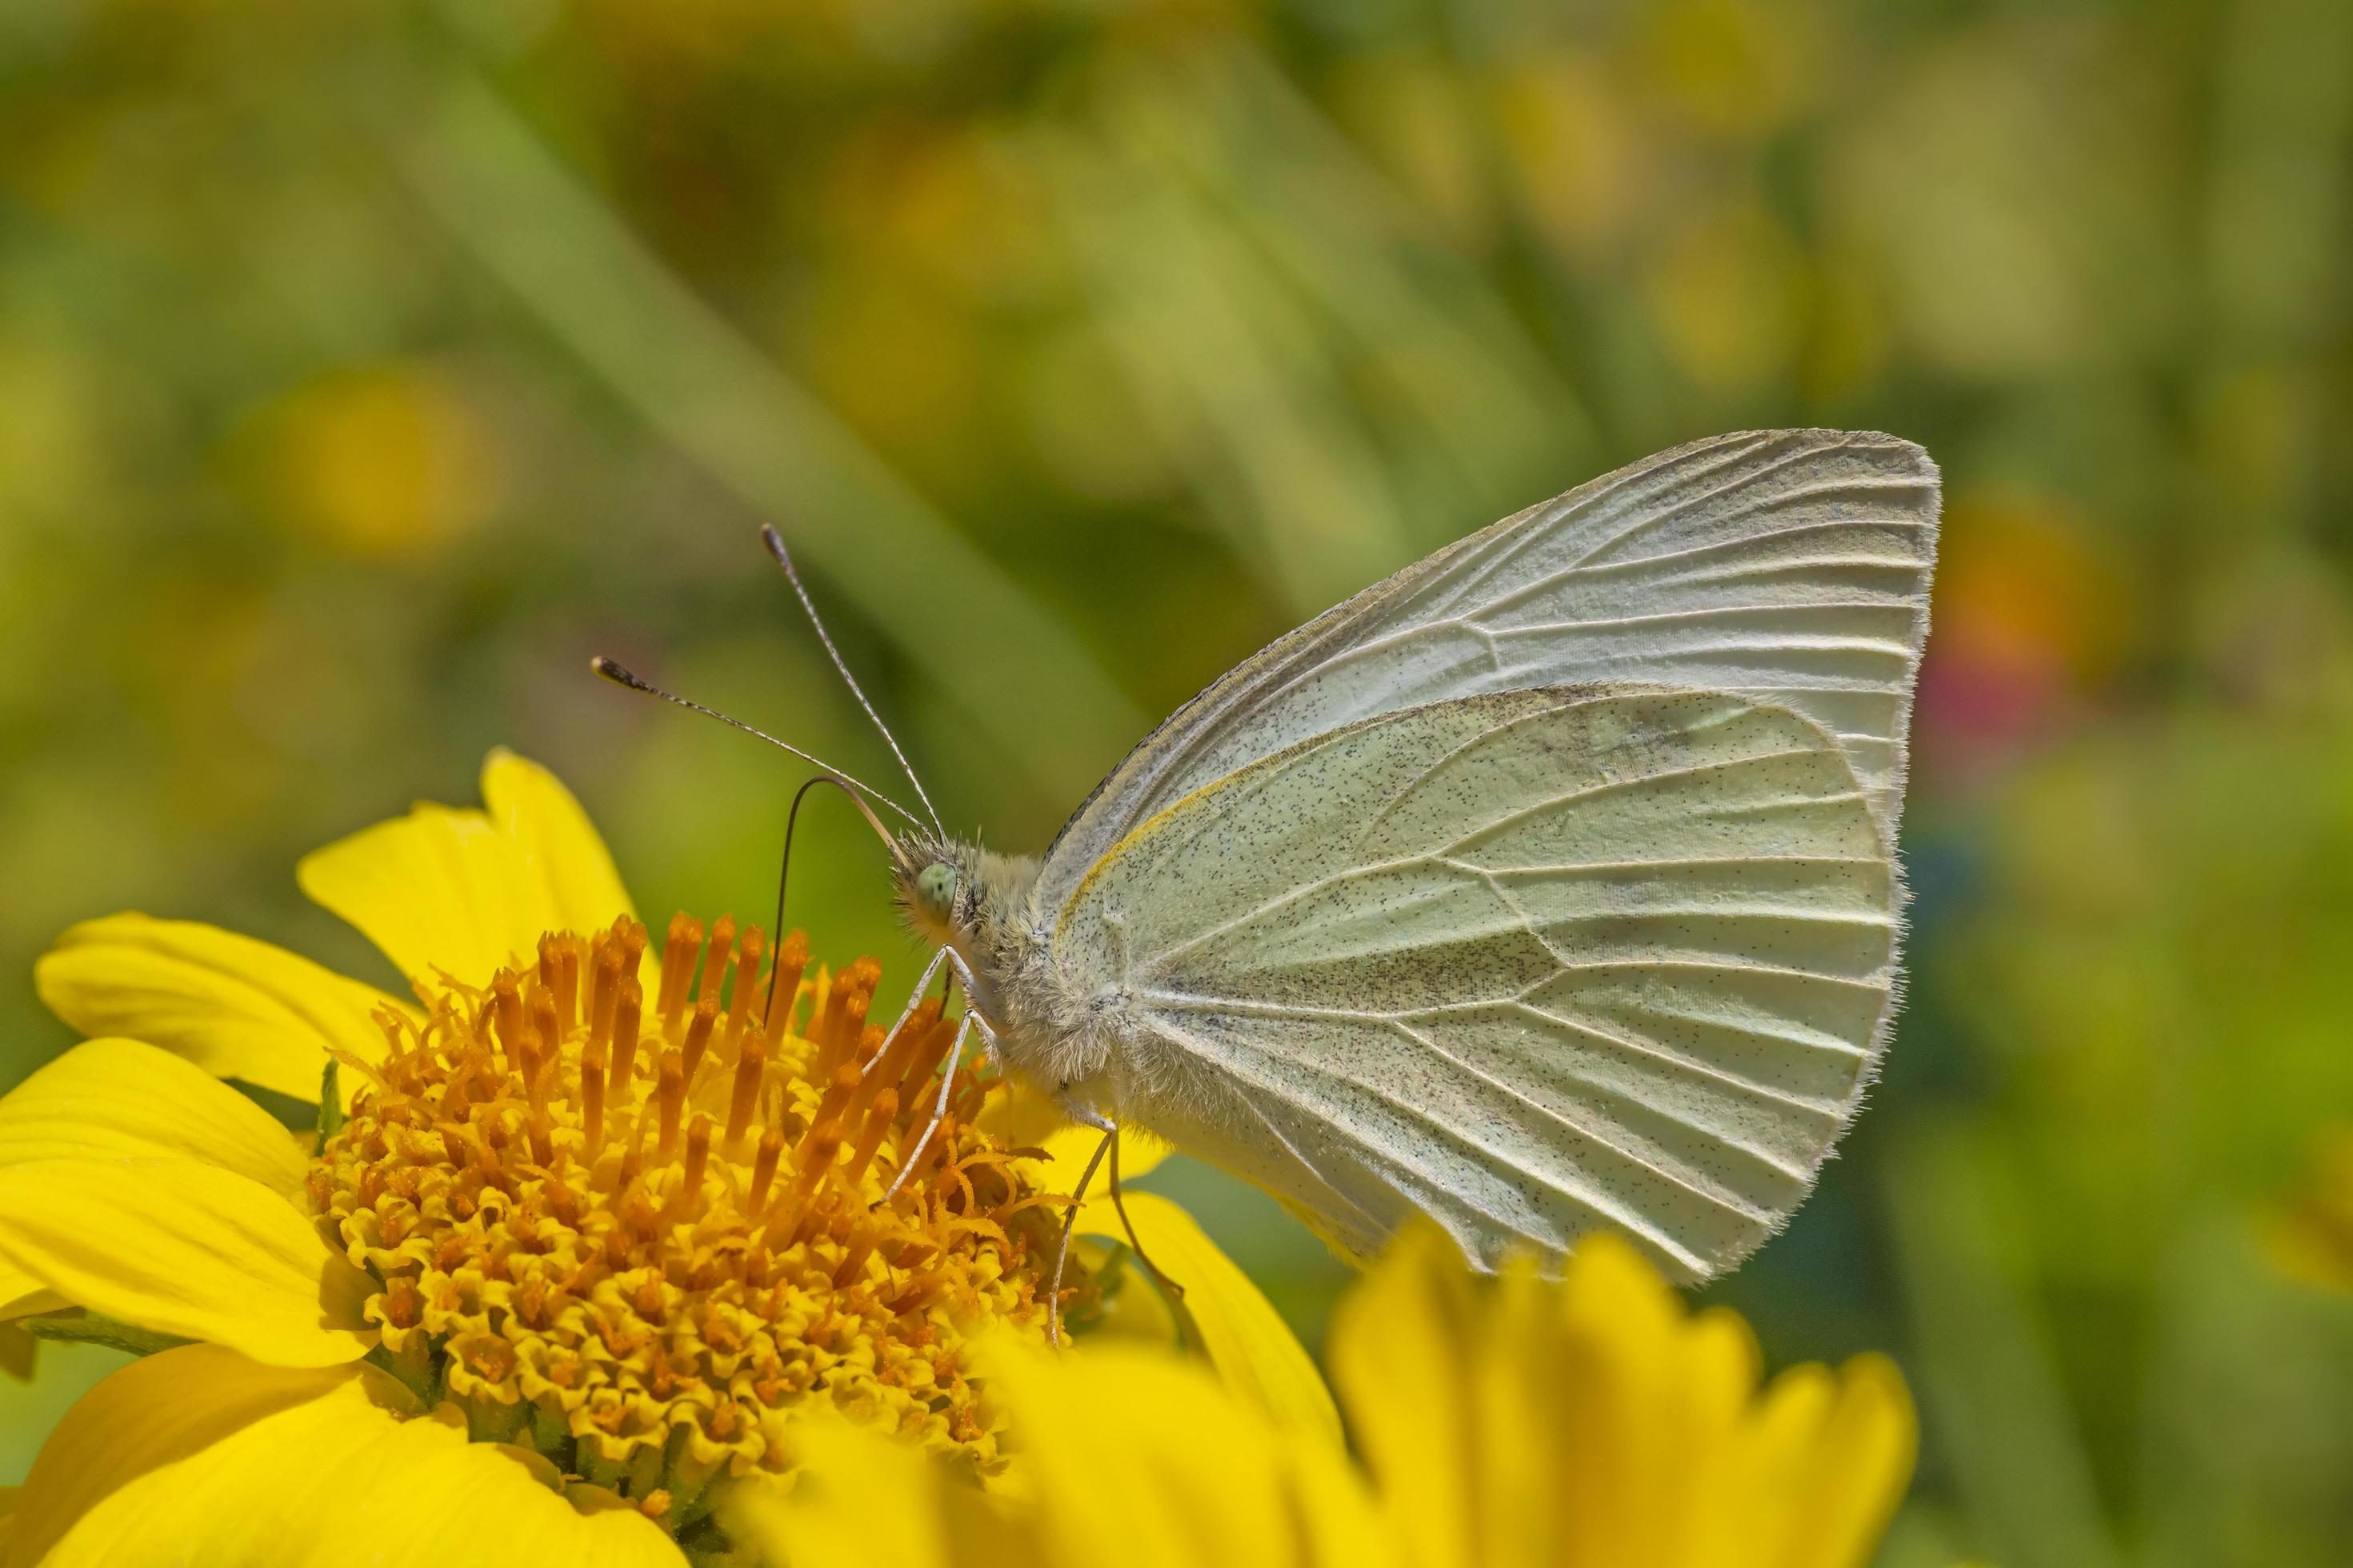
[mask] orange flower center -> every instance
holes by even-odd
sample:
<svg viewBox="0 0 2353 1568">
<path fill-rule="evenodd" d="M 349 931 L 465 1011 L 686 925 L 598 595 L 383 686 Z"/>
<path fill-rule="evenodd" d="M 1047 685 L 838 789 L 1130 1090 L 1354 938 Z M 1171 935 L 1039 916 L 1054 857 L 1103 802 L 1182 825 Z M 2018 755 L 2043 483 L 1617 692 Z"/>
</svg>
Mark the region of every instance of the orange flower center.
<svg viewBox="0 0 2353 1568">
<path fill-rule="evenodd" d="M 454 1400 L 477 1439 L 532 1446 L 573 1479 L 624 1495 L 677 1535 L 702 1528 L 727 1478 L 791 1467 L 785 1415 L 797 1402 L 822 1398 L 934 1449 L 961 1451 L 986 1469 L 1000 1463 L 995 1422 L 964 1365 L 965 1343 L 993 1321 L 1043 1339 L 1060 1200 L 1035 1191 L 1019 1157 L 974 1124 L 994 1080 L 958 1072 L 944 1121 L 924 1139 L 955 1027 L 933 999 L 889 1039 L 867 1016 L 881 969 L 871 959 L 812 976 L 801 934 L 787 937 L 769 966 L 762 932 L 673 919 L 650 1009 L 643 998 L 645 929 L 627 919 L 591 938 L 551 932 L 530 971 L 502 970 L 480 988 L 445 979 L 424 1018 L 384 1016 L 391 1050 L 359 1094 L 309 1175 L 311 1200 L 381 1286 L 366 1310 L 384 1335 L 379 1357 L 430 1403 Z"/>
</svg>

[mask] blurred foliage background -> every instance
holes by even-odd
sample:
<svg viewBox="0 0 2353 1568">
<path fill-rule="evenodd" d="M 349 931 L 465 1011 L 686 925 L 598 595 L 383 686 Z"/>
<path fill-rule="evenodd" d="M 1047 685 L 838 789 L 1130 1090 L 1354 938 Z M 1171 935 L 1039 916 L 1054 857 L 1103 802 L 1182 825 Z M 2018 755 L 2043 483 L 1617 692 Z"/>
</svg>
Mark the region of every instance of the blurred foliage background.
<svg viewBox="0 0 2353 1568">
<path fill-rule="evenodd" d="M 2322 1564 L 2353 1554 L 2353 1298 L 2295 1277 L 2263 1237 L 2353 1103 L 2353 10 L 2339 0 L 675 0 L 12 1 L 0 15 L 0 1070 L 10 1082 L 69 1042 L 31 995 L 30 962 L 72 920 L 126 908 L 216 921 L 389 978 L 291 885 L 298 854 L 423 797 L 468 802 L 482 752 L 505 742 L 557 767 L 605 826 L 646 910 L 765 911 L 795 766 L 733 734 L 594 682 L 598 650 L 879 780 L 891 772 L 754 540 L 775 521 L 952 821 L 1030 850 L 1153 719 L 1293 622 L 1448 539 L 1651 449 L 1731 427 L 1805 423 L 1883 427 L 1926 442 L 1946 469 L 1948 521 L 1906 844 L 1916 896 L 1912 999 L 1875 1103 L 1793 1229 L 1715 1293 L 1751 1316 L 1775 1361 L 1891 1350 L 1924 1401 L 1924 1465 L 1889 1564 Z M 795 903 L 824 950 L 903 958 L 865 830 L 821 801 Z M 1340 1271 L 1267 1204 L 1197 1168 L 1167 1174 L 1314 1337 Z M 106 1353 L 60 1351 L 0 1405 L 5 1480 Z"/>
</svg>

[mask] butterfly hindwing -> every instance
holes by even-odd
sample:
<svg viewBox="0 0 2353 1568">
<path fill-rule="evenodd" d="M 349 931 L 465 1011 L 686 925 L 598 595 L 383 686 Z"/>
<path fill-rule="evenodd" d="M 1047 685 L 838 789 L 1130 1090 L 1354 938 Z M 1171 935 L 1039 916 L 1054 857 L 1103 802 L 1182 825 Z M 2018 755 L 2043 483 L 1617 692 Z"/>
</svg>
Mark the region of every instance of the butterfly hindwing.
<svg viewBox="0 0 2353 1568">
<path fill-rule="evenodd" d="M 1383 714 L 1298 742 L 1198 789 L 1139 826 L 1105 855 L 1058 911 L 1052 951 L 1065 983 L 1113 1018 L 1123 1045 L 1113 1091 L 1125 1113 L 1268 1187 L 1353 1251 L 1369 1251 L 1413 1209 L 1433 1214 L 1481 1260 L 1522 1245 L 1556 1255 L 1601 1223 L 1625 1229 L 1680 1276 L 1702 1278 L 1740 1258 L 1794 1209 L 1867 1084 L 1894 998 L 1900 893 L 1881 820 L 1847 749 L 1805 714 L 1736 694 L 1620 682 L 1458 697 Z"/>
</svg>

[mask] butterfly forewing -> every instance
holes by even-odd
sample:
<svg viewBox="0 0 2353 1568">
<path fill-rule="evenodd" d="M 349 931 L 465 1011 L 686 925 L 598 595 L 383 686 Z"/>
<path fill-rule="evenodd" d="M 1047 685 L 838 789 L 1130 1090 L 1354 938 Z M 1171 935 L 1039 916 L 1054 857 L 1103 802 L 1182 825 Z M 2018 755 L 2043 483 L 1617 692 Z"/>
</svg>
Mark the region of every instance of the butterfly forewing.
<svg viewBox="0 0 2353 1568">
<path fill-rule="evenodd" d="M 1849 750 L 1809 716 L 1736 694 L 1618 682 L 1458 697 L 1389 712 L 1298 742 L 1194 792 L 1136 829 L 1100 861 L 1059 912 L 1053 954 L 1066 983 L 1106 1006 L 1124 1037 L 1118 1096 L 1125 1112 L 1266 1185 L 1352 1251 L 1369 1251 L 1414 1208 L 1439 1217 L 1473 1257 L 1493 1263 L 1514 1245 L 1558 1254 L 1595 1225 L 1622 1227 L 1683 1277 L 1704 1277 L 1746 1253 L 1796 1206 L 1868 1080 L 1894 987 L 1899 891 L 1883 826 Z"/>
<path fill-rule="evenodd" d="M 1911 700 L 1926 616 L 1938 501 L 1936 468 L 1916 445 L 1880 435 L 1805 429 L 1720 437 L 1648 458 L 1474 534 L 1377 584 L 1271 645 L 1211 686 L 1137 747 L 1072 819 L 1047 859 L 1039 888 L 1047 908 L 1059 907 L 1106 852 L 1158 812 L 1249 763 L 1365 718 L 1449 698 L 1606 679 L 1732 691 L 1810 717 L 1845 751 L 1892 844 L 1900 805 Z"/>
</svg>

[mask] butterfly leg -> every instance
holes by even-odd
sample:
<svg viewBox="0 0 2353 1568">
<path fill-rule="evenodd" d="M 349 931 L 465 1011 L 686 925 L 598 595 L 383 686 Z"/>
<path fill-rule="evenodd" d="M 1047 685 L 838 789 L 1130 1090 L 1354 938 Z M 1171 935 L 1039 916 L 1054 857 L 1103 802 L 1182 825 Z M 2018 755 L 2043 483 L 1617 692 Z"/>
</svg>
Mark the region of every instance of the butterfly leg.
<svg viewBox="0 0 2353 1568">
<path fill-rule="evenodd" d="M 942 946 L 934 962 L 944 961 L 952 969 L 957 981 L 965 989 L 966 1003 L 965 1021 L 976 1028 L 981 1037 L 984 1049 L 992 1059 L 1001 1060 L 998 1037 L 978 1005 L 978 999 L 985 994 L 976 979 L 966 959 L 952 946 Z"/>
<path fill-rule="evenodd" d="M 1082 1171 L 1072 1194 L 1072 1200 L 1064 1218 L 1049 1296 L 1049 1326 L 1050 1342 L 1058 1346 L 1061 1343 L 1060 1331 L 1062 1284 L 1072 1244 L 1076 1220 L 1087 1189 L 1108 1151 L 1115 1147 L 1115 1132 L 1107 1135 L 1098 1145 Z"/>
<path fill-rule="evenodd" d="M 1109 1194 L 1134 1257 L 1164 1291 L 1176 1300 L 1184 1298 L 1184 1287 L 1164 1271 L 1149 1257 L 1124 1206 L 1120 1171 L 1120 1128 L 1111 1119 L 1065 1095 L 1059 1100 L 1061 1110 L 1074 1121 L 1103 1132 L 1105 1139 L 1095 1158 L 1101 1159 L 1105 1147 L 1109 1153 Z"/>
<path fill-rule="evenodd" d="M 884 1037 L 886 1042 L 896 1038 L 900 1031 L 905 1027 L 921 1004 L 924 994 L 946 961 L 946 950 L 943 949 L 935 954 L 920 977 L 896 1023 Z M 879 1051 L 860 1068 L 861 1079 L 885 1054 Z"/>
<path fill-rule="evenodd" d="M 941 962 L 950 964 L 965 991 L 966 1005 L 942 1069 L 939 1093 L 921 1137 L 902 1163 L 898 1173 L 875 1207 L 894 1196 L 916 1164 L 945 1117 L 955 1079 L 968 1037 L 976 1032 L 985 1052 L 994 1059 L 999 1056 L 997 1036 L 972 999 L 978 994 L 968 966 L 953 947 L 941 948 L 916 994 L 918 999 Z"/>
<path fill-rule="evenodd" d="M 1060 1345 L 1060 1298 L 1080 1205 L 1097 1169 L 1108 1154 L 1113 1169 L 1113 1189 L 1115 1205 L 1136 1257 L 1155 1279 L 1180 1298 L 1183 1290 L 1159 1270 L 1145 1253 L 1117 1193 L 1117 1127 L 1106 1118 L 1066 1100 L 1062 1108 L 1082 1124 L 1095 1127 L 1106 1132 L 1082 1173 L 1062 1226 L 1050 1292 L 1049 1342 Z M 966 1007 L 943 1082 L 942 1094 L 929 1126 L 892 1185 L 893 1193 L 944 1114 L 948 1082 L 962 1047 L 965 1027 L 978 1032 L 985 1050 L 995 1059 L 1002 1059 L 996 1033 L 973 1002 L 978 990 L 965 959 L 952 948 L 943 947 L 941 952 L 966 990 Z"/>
<path fill-rule="evenodd" d="M 978 1024 L 977 1015 L 968 1009 L 960 1021 L 942 1069 L 940 1091 L 920 1138 L 903 1159 L 887 1191 L 872 1206 L 878 1207 L 893 1198 L 922 1157 L 945 1117 L 954 1081 L 966 1040 L 976 1026 L 985 1031 L 986 1024 Z"/>
</svg>

